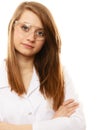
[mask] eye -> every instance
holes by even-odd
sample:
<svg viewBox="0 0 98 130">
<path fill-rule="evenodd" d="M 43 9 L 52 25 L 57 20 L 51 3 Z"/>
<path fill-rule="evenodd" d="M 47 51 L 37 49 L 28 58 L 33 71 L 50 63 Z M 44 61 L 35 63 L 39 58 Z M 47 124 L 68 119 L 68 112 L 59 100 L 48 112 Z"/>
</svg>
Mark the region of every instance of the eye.
<svg viewBox="0 0 98 130">
<path fill-rule="evenodd" d="M 21 29 L 26 32 L 28 32 L 30 30 L 30 26 L 28 26 L 24 24 L 22 26 L 21 24 Z"/>
<path fill-rule="evenodd" d="M 45 31 L 43 30 L 37 30 L 36 33 L 37 36 L 44 37 L 45 35 Z"/>
</svg>

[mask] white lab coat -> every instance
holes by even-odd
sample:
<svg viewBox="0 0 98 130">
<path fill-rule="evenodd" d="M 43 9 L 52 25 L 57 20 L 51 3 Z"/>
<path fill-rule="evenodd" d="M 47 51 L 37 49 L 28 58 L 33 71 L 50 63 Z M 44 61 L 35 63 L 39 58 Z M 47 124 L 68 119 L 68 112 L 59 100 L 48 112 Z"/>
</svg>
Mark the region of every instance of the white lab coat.
<svg viewBox="0 0 98 130">
<path fill-rule="evenodd" d="M 81 109 L 81 104 L 79 107 L 74 114 L 73 114 L 69 117 L 60 117 L 55 119 L 51 119 L 54 113 L 54 112 L 50 104 L 43 96 L 40 92 L 39 89 L 40 84 L 39 81 L 38 77 L 35 70 L 34 71 L 30 85 L 27 93 L 20 97 L 13 91 L 11 91 L 11 90 L 8 83 L 7 77 L 6 66 L 4 61 L 0 68 L 0 121 L 16 124 L 32 124 L 33 128 L 33 130 L 85 130 L 85 122 L 83 113 Z M 66 79 L 66 99 L 73 98 L 76 100 L 78 100 L 76 95 L 75 94 L 73 86 L 71 80 L 67 77 L 69 76 L 65 75 Z M 13 69 L 12 71 L 14 71 Z"/>
</svg>

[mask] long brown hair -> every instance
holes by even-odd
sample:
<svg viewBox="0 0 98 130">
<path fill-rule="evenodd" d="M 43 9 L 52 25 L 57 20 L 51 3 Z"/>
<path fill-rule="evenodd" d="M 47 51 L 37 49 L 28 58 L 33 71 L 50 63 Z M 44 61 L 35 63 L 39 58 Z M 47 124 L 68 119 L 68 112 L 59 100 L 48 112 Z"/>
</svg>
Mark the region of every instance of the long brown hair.
<svg viewBox="0 0 98 130">
<path fill-rule="evenodd" d="M 19 65 L 17 60 L 16 55 L 15 49 L 13 43 L 13 37 L 14 25 L 15 21 L 19 19 L 24 11 L 25 10 L 29 10 L 35 13 L 40 19 L 42 23 L 46 33 L 46 40 L 44 45 L 40 52 L 35 55 L 34 65 L 36 69 L 37 73 L 39 77 L 40 83 L 40 90 L 41 92 L 46 98 L 51 99 L 52 99 L 53 103 L 53 109 L 56 110 L 61 105 L 64 100 L 64 79 L 61 66 L 59 54 L 60 54 L 61 46 L 61 41 L 56 25 L 52 16 L 49 10 L 43 5 L 39 3 L 35 2 L 22 2 L 17 8 L 9 24 L 8 33 L 8 54 L 7 61 L 8 79 L 9 83 L 11 87 L 11 90 L 13 90 L 20 95 L 21 95 L 26 92 L 22 79 L 20 72 L 20 70 Z"/>
</svg>

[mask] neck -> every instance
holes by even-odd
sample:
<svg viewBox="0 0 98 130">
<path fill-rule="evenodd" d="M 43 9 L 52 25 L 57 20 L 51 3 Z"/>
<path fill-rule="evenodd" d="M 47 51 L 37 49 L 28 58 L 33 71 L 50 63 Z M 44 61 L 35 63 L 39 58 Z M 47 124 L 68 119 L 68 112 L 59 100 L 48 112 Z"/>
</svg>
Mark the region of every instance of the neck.
<svg viewBox="0 0 98 130">
<path fill-rule="evenodd" d="M 33 71 L 33 59 L 34 61 L 33 57 L 27 57 L 19 55 L 17 55 L 18 60 L 21 72 L 32 71 Z"/>
</svg>

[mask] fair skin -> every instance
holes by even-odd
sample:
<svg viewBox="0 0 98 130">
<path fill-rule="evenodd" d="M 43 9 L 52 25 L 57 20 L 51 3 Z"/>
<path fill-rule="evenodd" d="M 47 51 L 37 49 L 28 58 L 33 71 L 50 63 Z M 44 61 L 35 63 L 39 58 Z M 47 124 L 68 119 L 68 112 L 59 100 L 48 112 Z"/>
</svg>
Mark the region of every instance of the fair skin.
<svg viewBox="0 0 98 130">
<path fill-rule="evenodd" d="M 27 59 L 32 60 L 32 56 L 34 59 L 34 55 L 40 51 L 44 43 L 44 40 L 38 41 L 39 40 L 35 40 L 34 35 L 35 30 L 38 28 L 43 28 L 43 26 L 40 20 L 33 12 L 26 10 L 27 11 L 23 11 L 25 12 L 23 13 L 18 21 L 20 23 L 27 23 L 33 26 L 31 31 L 29 35 L 28 34 L 26 35 L 23 34 L 19 28 L 17 24 L 16 23 L 14 34 L 14 42 L 15 48 L 18 52 L 18 54 L 23 56 L 24 57 L 29 57 L 25 59 Z"/>
<path fill-rule="evenodd" d="M 19 63 L 22 76 L 23 81 L 25 85 L 25 89 L 28 90 L 28 89 L 32 75 L 33 71 L 33 63 L 34 55 L 40 51 L 44 44 L 44 40 L 40 41 L 37 41 L 34 37 L 34 32 L 36 28 L 36 27 L 43 28 L 42 24 L 39 18 L 33 12 L 26 10 L 21 16 L 19 20 L 19 21 L 29 23 L 33 26 L 35 27 L 32 29 L 32 33 L 28 34 L 30 35 L 25 36 L 22 34 L 20 32 L 17 28 L 15 28 L 14 35 L 14 45 L 17 52 L 17 56 Z M 66 100 L 58 109 L 53 116 L 53 119 L 59 117 L 66 116 L 64 117 L 69 117 L 74 113 L 76 109 L 76 108 L 80 105 L 73 100 L 74 99 L 68 99 L 70 100 Z M 17 125 L 11 124 L 4 122 L 0 122 L 0 130 L 33 130 L 32 127 L 32 125 L 24 124 L 26 125 Z"/>
<path fill-rule="evenodd" d="M 17 51 L 17 55 L 19 63 L 22 76 L 23 80 L 23 81 L 25 85 L 26 90 L 27 90 L 30 83 L 30 82 L 32 75 L 33 69 L 32 65 L 33 67 L 33 62 L 34 56 L 36 53 L 40 51 L 44 43 L 44 40 L 38 41 L 34 38 L 34 31 L 36 30 L 36 26 L 38 28 L 43 28 L 41 21 L 39 19 L 33 12 L 26 10 L 21 16 L 19 20 L 18 21 L 22 23 L 28 23 L 33 26 L 35 27 L 33 28 L 31 33 L 29 35 L 25 36 L 21 33 L 17 26 L 18 25 L 16 25 L 14 33 L 14 44 L 15 48 Z"/>
</svg>

